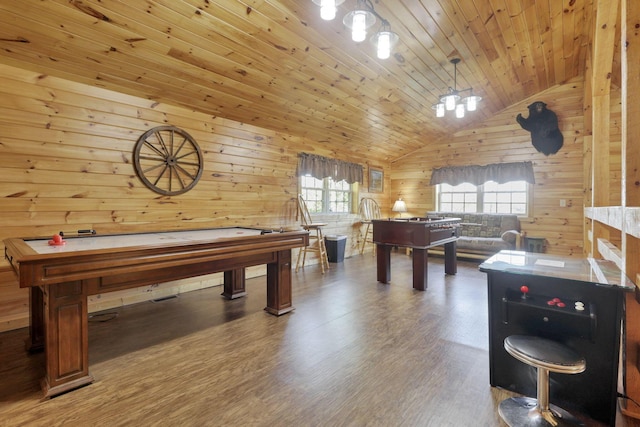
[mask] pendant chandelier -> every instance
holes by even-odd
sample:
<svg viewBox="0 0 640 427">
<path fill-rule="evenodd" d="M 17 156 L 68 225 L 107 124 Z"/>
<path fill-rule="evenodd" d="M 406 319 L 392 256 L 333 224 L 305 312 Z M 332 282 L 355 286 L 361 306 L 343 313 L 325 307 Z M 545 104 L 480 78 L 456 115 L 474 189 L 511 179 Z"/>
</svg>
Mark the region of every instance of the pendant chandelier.
<svg viewBox="0 0 640 427">
<path fill-rule="evenodd" d="M 361 42 L 367 39 L 367 30 L 375 24 L 378 19 L 382 23 L 377 32 L 370 38 L 371 42 L 376 48 L 377 57 L 380 59 L 386 59 L 390 57 L 392 49 L 399 39 L 398 35 L 390 30 L 390 23 L 376 12 L 371 0 L 357 0 L 356 8 L 344 16 L 343 21 L 344 25 L 351 30 L 352 40 L 356 42 Z M 333 20 L 337 12 L 337 6 L 341 5 L 345 0 L 311 0 L 316 4 L 320 5 L 320 10 L 321 18 L 325 20 Z"/>
<path fill-rule="evenodd" d="M 457 89 L 457 65 L 461 60 L 458 58 L 454 58 L 449 61 L 454 65 L 454 86 L 448 88 L 447 94 L 439 96 L 439 102 L 433 105 L 432 108 L 436 110 L 436 117 L 440 118 L 445 116 L 445 111 L 455 111 L 456 118 L 463 118 L 465 115 L 465 111 L 475 111 L 477 108 L 477 103 L 483 99 L 480 96 L 474 95 L 472 88 L 461 89 Z M 460 94 L 466 92 L 470 93 L 466 97 L 462 98 Z"/>
</svg>

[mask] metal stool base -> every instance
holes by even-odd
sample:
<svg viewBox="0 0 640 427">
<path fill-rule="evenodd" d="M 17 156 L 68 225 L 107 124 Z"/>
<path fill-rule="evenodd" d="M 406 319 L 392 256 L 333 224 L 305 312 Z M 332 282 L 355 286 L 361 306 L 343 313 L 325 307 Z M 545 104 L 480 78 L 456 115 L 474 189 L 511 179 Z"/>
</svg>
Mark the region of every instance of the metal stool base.
<svg viewBox="0 0 640 427">
<path fill-rule="evenodd" d="M 549 411 L 542 411 L 537 405 L 537 399 L 528 397 L 515 397 L 501 401 L 499 408 L 499 413 L 502 419 L 511 427 L 521 427 L 574 426 L 584 426 L 584 424 L 568 412 L 554 405 L 549 405 Z"/>
</svg>

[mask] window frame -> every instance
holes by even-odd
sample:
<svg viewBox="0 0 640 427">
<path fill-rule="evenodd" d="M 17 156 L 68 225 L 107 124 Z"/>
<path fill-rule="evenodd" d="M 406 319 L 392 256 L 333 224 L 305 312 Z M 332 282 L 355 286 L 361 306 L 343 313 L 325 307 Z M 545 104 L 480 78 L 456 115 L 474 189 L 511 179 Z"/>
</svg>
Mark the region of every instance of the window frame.
<svg viewBox="0 0 640 427">
<path fill-rule="evenodd" d="M 485 212 L 484 209 L 485 194 L 490 193 L 494 193 L 494 191 L 485 190 L 485 183 L 478 185 L 463 183 L 475 187 L 475 211 L 469 211 L 465 210 L 460 211 L 442 209 L 442 198 L 443 192 L 440 184 L 435 185 L 435 201 L 436 211 L 463 213 L 490 214 L 507 214 L 516 215 L 521 218 L 525 218 L 529 217 L 533 209 L 533 185 L 525 181 L 524 180 L 526 194 L 525 209 L 525 213 L 511 212 Z M 466 191 L 465 194 L 471 194 L 471 191 Z M 512 193 L 520 193 L 520 191 L 513 191 Z M 513 181 L 514 182 L 518 182 L 521 180 Z M 511 201 L 509 205 L 513 205 Z"/>
<path fill-rule="evenodd" d="M 326 177 L 321 180 L 310 175 L 299 176 L 298 182 L 299 188 L 299 192 L 305 200 L 310 214 L 331 215 L 346 215 L 356 213 L 356 205 L 359 193 L 359 187 L 358 183 L 349 184 L 344 181 L 334 182 L 331 177 Z M 348 207 L 348 211 L 330 211 L 332 204 L 341 203 L 337 197 L 332 199 L 332 193 L 343 194 L 348 194 L 348 201 L 344 202 Z M 305 186 L 305 179 L 308 179 L 321 182 L 322 186 Z M 332 185 L 336 185 L 343 182 L 348 188 L 348 190 L 332 188 Z M 321 192 L 321 197 L 309 197 L 309 192 Z M 322 209 L 318 211 L 317 207 L 318 203 L 321 205 Z"/>
</svg>

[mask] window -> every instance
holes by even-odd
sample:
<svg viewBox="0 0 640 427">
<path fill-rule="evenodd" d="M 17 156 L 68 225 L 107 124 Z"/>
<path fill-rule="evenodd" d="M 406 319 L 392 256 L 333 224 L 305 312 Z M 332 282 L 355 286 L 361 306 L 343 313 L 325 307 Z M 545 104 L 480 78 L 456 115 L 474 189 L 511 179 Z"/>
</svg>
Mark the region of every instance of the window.
<svg viewBox="0 0 640 427">
<path fill-rule="evenodd" d="M 330 178 L 319 179 L 309 176 L 300 176 L 301 193 L 306 202 L 310 213 L 350 213 L 352 204 L 354 190 L 353 186 L 344 181 L 335 182 Z"/>
<path fill-rule="evenodd" d="M 447 184 L 440 184 L 436 186 L 438 210 L 448 212 L 490 213 L 516 214 L 522 216 L 527 215 L 529 202 L 529 189 L 526 181 L 513 181 L 501 184 L 492 181 L 488 181 L 478 186 L 468 183 L 464 183 L 454 186 Z"/>
<path fill-rule="evenodd" d="M 499 184 L 493 181 L 488 181 L 482 187 L 483 208 L 482 212 L 489 213 L 508 213 L 522 215 L 527 215 L 527 183 L 524 181 L 515 181 Z"/>
<path fill-rule="evenodd" d="M 477 206 L 478 194 L 477 187 L 468 183 L 465 183 L 454 186 L 447 184 L 441 184 L 437 186 L 438 196 L 438 210 L 448 212 L 477 212 Z"/>
</svg>

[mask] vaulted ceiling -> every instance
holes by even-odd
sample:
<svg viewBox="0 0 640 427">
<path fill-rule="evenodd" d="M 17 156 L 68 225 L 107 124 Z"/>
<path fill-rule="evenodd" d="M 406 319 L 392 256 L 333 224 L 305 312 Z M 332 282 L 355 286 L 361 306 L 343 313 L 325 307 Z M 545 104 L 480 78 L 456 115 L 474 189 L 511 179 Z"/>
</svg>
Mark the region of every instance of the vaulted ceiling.
<svg viewBox="0 0 640 427">
<path fill-rule="evenodd" d="M 593 0 L 373 0 L 376 12 L 387 20 L 401 39 L 389 59 L 379 61 L 370 42 L 353 43 L 341 17 L 355 7 L 356 0 L 345 0 L 334 21 L 322 21 L 317 5 L 308 0 L 4 0 L 0 1 L 0 62 L 26 69 L 153 100 L 171 104 L 317 141 L 330 149 L 387 160 L 398 158 L 461 128 L 478 123 L 510 105 L 583 73 L 592 25 Z M 451 114 L 437 120 L 431 105 L 455 83 L 451 58 L 459 58 L 457 88 L 472 87 L 483 99 L 479 109 L 458 120 Z"/>
</svg>

